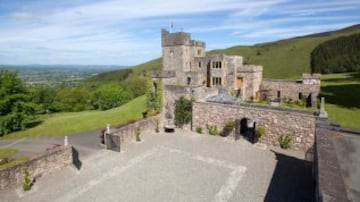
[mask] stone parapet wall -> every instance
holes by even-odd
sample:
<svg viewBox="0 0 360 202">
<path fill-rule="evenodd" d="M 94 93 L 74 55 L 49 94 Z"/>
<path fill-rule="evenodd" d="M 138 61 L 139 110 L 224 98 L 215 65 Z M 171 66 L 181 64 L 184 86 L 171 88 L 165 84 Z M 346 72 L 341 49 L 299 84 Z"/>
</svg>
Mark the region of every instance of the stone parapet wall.
<svg viewBox="0 0 360 202">
<path fill-rule="evenodd" d="M 10 189 L 19 186 L 21 186 L 24 175 L 23 173 L 25 168 L 27 168 L 29 172 L 31 179 L 39 177 L 58 170 L 64 167 L 69 165 L 73 163 L 72 152 L 72 145 L 66 146 L 60 146 L 46 151 L 42 153 L 35 157 L 34 157 L 27 161 L 5 169 L 0 170 L 0 191 Z"/>
<path fill-rule="evenodd" d="M 194 130 L 200 126 L 206 132 L 206 125 L 216 125 L 219 131 L 220 131 L 224 128 L 227 121 L 241 120 L 245 118 L 254 121 L 257 126 L 265 127 L 266 135 L 260 139 L 260 142 L 274 146 L 279 146 L 278 139 L 280 135 L 289 135 L 292 140 L 292 149 L 296 150 L 307 151 L 312 148 L 314 142 L 315 126 L 316 116 L 307 111 L 297 110 L 278 109 L 274 107 L 266 107 L 233 105 L 201 102 L 194 102 L 193 106 L 192 129 Z"/>
<path fill-rule="evenodd" d="M 342 202 L 350 201 L 347 196 L 347 189 L 351 189 L 345 185 L 344 180 L 341 174 L 341 167 L 337 158 L 336 149 L 334 143 L 332 139 L 333 137 L 329 124 L 326 120 L 320 120 L 317 122 L 316 133 L 316 142 L 314 148 L 314 153 L 313 174 L 316 185 L 315 199 L 318 202 L 343 201 Z"/>
<path fill-rule="evenodd" d="M 120 148 L 120 152 L 122 148 L 122 147 L 126 145 L 126 143 L 133 142 L 135 142 L 136 138 L 136 128 L 140 128 L 140 137 L 146 136 L 151 133 L 154 133 L 156 128 L 156 123 L 157 117 L 150 117 L 150 118 L 138 120 L 138 121 L 124 125 L 118 128 L 111 131 L 109 135 L 115 136 L 119 138 L 120 140 L 120 145 L 118 145 Z"/>
</svg>

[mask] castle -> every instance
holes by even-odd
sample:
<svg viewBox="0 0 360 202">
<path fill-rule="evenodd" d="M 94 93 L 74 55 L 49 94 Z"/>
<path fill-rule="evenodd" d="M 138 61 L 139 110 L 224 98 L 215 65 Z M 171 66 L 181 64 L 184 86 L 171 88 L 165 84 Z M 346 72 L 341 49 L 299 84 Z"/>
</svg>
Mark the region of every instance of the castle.
<svg viewBox="0 0 360 202">
<path fill-rule="evenodd" d="M 182 32 L 171 33 L 163 28 L 161 32 L 162 60 L 163 68 L 161 72 L 153 73 L 152 78 L 162 78 L 164 89 L 166 110 L 172 112 L 175 101 L 181 96 L 190 97 L 197 101 L 201 101 L 205 102 L 208 98 L 213 96 L 230 94 L 244 101 L 266 99 L 268 100 L 279 101 L 283 98 L 290 98 L 294 100 L 305 100 L 311 106 L 316 107 L 316 99 L 320 90 L 320 74 L 303 74 L 303 79 L 300 81 L 291 81 L 263 79 L 263 67 L 258 65 L 243 65 L 243 56 L 231 56 L 222 54 L 210 55 L 206 55 L 206 46 L 205 42 L 192 40 L 190 33 Z"/>
</svg>

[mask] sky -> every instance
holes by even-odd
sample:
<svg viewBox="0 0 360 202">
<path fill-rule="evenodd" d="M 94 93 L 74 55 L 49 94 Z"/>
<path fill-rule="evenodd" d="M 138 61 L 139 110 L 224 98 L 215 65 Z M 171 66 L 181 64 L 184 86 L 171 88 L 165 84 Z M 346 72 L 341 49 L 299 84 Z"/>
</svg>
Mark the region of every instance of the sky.
<svg viewBox="0 0 360 202">
<path fill-rule="evenodd" d="M 183 0 L 72 0 L 0 0 L 0 64 L 80 64 L 113 65 L 136 65 L 161 56 L 160 32 L 162 28 L 170 29 L 171 22 L 173 22 L 173 32 L 180 31 L 190 32 L 193 39 L 207 42 L 207 50 L 224 48 L 239 45 L 249 45 L 309 34 L 339 29 L 360 23 L 360 0 L 354 0 L 197 0 L 193 1 Z"/>
</svg>

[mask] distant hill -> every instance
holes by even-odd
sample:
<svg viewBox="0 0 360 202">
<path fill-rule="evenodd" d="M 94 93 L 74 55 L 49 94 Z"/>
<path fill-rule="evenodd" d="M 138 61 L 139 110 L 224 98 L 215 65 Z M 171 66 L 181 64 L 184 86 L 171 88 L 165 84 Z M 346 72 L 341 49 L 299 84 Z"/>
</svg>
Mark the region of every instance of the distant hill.
<svg viewBox="0 0 360 202">
<path fill-rule="evenodd" d="M 287 39 L 272 42 L 257 44 L 250 46 L 236 46 L 228 48 L 209 51 L 208 54 L 219 54 L 238 55 L 243 56 L 245 64 L 253 64 L 262 65 L 264 68 L 264 78 L 270 78 L 281 79 L 296 78 L 300 77 L 303 72 L 311 72 L 310 55 L 314 48 L 320 44 L 328 40 L 335 39 L 335 38 L 360 33 L 360 25 L 355 25 L 347 28 L 334 31 L 319 33 Z M 158 69 L 162 69 L 161 58 L 158 58 L 133 67 L 132 68 L 134 73 L 138 74 L 147 70 Z M 101 74 L 92 79 L 101 79 Z M 116 71 L 113 71 L 114 76 Z"/>
</svg>

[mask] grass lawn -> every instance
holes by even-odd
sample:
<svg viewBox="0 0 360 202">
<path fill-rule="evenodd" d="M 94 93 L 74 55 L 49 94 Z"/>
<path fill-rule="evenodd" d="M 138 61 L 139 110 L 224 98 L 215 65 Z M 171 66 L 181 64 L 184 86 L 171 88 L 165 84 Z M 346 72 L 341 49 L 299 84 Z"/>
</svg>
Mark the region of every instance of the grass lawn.
<svg viewBox="0 0 360 202">
<path fill-rule="evenodd" d="M 336 122 L 346 127 L 356 128 L 360 128 L 360 74 L 350 73 L 343 73 L 341 74 L 336 74 L 322 75 L 321 82 L 321 95 L 325 97 L 326 106 L 325 106 L 331 120 Z"/>
<path fill-rule="evenodd" d="M 2 158 L 9 157 L 13 155 L 14 155 L 19 152 L 19 150 L 15 148 L 0 148 L 0 159 Z"/>
<path fill-rule="evenodd" d="M 32 128 L 22 131 L 12 133 L 2 138 L 10 138 L 33 137 L 48 136 L 67 135 L 100 128 L 105 128 L 107 124 L 115 125 L 127 122 L 127 121 L 132 120 L 138 119 L 142 117 L 142 112 L 146 111 L 145 100 L 145 96 L 141 96 L 117 108 L 105 111 L 93 111 L 75 112 L 57 113 L 49 115 L 45 115 L 41 117 L 43 121 L 42 123 Z"/>
<path fill-rule="evenodd" d="M 10 167 L 23 162 L 27 161 L 27 157 L 22 157 L 15 159 L 11 157 L 19 152 L 19 150 L 15 148 L 1 148 L 0 151 L 0 159 L 8 158 L 8 162 L 4 163 L 5 164 L 0 164 L 0 170 L 3 169 Z"/>
</svg>

